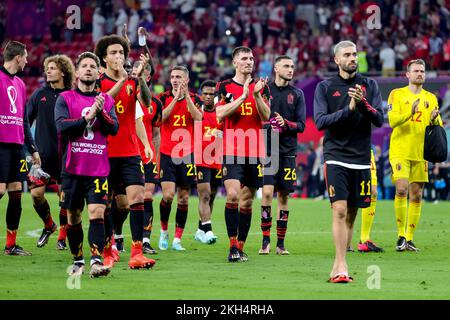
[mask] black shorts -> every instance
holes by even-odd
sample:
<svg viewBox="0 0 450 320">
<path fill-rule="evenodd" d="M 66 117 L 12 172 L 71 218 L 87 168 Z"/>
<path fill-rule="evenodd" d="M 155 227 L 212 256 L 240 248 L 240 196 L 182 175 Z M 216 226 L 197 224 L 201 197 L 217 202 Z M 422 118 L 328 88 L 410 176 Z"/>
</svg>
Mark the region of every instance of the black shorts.
<svg viewBox="0 0 450 320">
<path fill-rule="evenodd" d="M 264 166 L 264 170 L 263 185 L 268 185 L 275 186 L 277 191 L 284 191 L 291 192 L 295 191 L 295 187 L 297 183 L 296 164 L 295 157 L 278 157 L 279 161 L 278 166 L 276 166 L 272 161 Z"/>
<path fill-rule="evenodd" d="M 263 165 L 260 163 L 259 158 L 249 158 L 235 157 L 230 160 L 225 155 L 222 168 L 223 180 L 235 179 L 240 181 L 242 186 L 246 186 L 250 188 L 261 188 L 263 181 Z"/>
<path fill-rule="evenodd" d="M 161 153 L 160 164 L 160 182 L 175 182 L 177 186 L 195 186 L 196 182 L 196 167 L 194 163 L 194 159 L 193 154 L 188 155 L 183 159 L 176 159 L 175 164 L 173 160 L 170 156 Z"/>
<path fill-rule="evenodd" d="M 108 177 L 109 184 L 111 189 L 116 191 L 120 188 L 124 190 L 127 186 L 135 185 L 144 186 L 144 167 L 140 156 L 134 156 L 130 157 L 115 157 L 109 158 L 110 164 L 110 173 Z"/>
<path fill-rule="evenodd" d="M 57 158 L 59 157 L 42 157 L 41 160 L 41 167 L 43 171 L 47 173 L 51 176 L 50 180 L 48 184 L 61 184 L 61 161 Z"/>
<path fill-rule="evenodd" d="M 145 178 L 145 183 L 149 183 L 158 184 L 159 182 L 159 177 L 158 166 L 156 162 L 150 162 L 146 164 L 144 164 Z"/>
<path fill-rule="evenodd" d="M 66 173 L 62 173 L 62 189 L 64 196 L 62 207 L 66 209 L 77 209 L 83 211 L 85 200 L 87 204 L 106 204 L 108 195 L 108 181 L 106 177 L 93 177 L 74 175 Z"/>
<path fill-rule="evenodd" d="M 350 169 L 342 166 L 331 164 L 325 164 L 324 170 L 327 187 L 331 203 L 340 200 L 347 200 L 347 207 L 353 207 L 366 208 L 370 206 L 371 200 L 371 176 L 370 169 Z"/>
<path fill-rule="evenodd" d="M 28 168 L 23 147 L 22 145 L 5 143 L 0 143 L 0 183 L 21 182 L 27 180 Z"/>
<path fill-rule="evenodd" d="M 222 185 L 222 169 L 206 168 L 208 167 L 197 166 L 197 184 L 204 183 L 209 183 L 212 189 L 216 189 Z"/>
</svg>

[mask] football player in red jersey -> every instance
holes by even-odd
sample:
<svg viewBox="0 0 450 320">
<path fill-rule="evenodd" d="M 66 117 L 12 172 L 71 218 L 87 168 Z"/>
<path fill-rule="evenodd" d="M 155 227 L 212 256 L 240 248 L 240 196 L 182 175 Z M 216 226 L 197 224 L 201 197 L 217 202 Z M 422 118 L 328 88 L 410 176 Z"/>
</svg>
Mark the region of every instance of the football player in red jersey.
<svg viewBox="0 0 450 320">
<path fill-rule="evenodd" d="M 201 139 L 202 143 L 195 144 L 195 148 L 197 175 L 197 189 L 199 197 L 199 211 L 200 217 L 198 229 L 195 235 L 195 239 L 203 243 L 212 244 L 216 242 L 217 238 L 212 231 L 211 220 L 211 216 L 213 209 L 213 205 L 218 188 L 222 183 L 222 148 L 223 124 L 218 121 L 214 104 L 214 98 L 216 82 L 211 80 L 206 80 L 201 84 L 200 89 L 202 94 L 203 106 L 203 117 L 201 131 Z M 195 141 L 200 141 L 196 136 Z"/>
<path fill-rule="evenodd" d="M 170 73 L 170 80 L 172 89 L 161 94 L 160 99 L 163 105 L 161 132 L 161 138 L 160 157 L 160 178 L 163 195 L 160 205 L 161 232 L 158 246 L 162 250 L 168 250 L 168 223 L 172 202 L 177 190 L 178 200 L 175 234 L 172 245 L 173 250 L 181 251 L 185 250 L 181 244 L 181 239 L 187 219 L 188 207 L 188 200 L 191 186 L 195 184 L 196 173 L 193 153 L 194 135 L 194 121 L 202 121 L 202 113 L 200 109 L 201 101 L 197 95 L 188 91 L 189 71 L 185 66 L 174 66 Z"/>
<path fill-rule="evenodd" d="M 129 52 L 129 44 L 123 37 L 112 35 L 103 37 L 96 44 L 95 53 L 99 57 L 105 72 L 101 77 L 99 83 L 99 91 L 106 92 L 115 99 L 116 112 L 119 122 L 119 131 L 117 135 L 108 139 L 108 153 L 110 160 L 111 170 L 108 179 L 112 188 L 125 188 L 126 195 L 130 211 L 130 222 L 132 242 L 130 259 L 128 263 L 129 267 L 135 269 L 152 267 L 156 261 L 144 257 L 142 252 L 144 205 L 144 177 L 143 166 L 137 141 L 139 137 L 144 144 L 147 156 L 152 158 L 152 152 L 145 134 L 145 130 L 136 119 L 136 102 L 139 98 L 146 105 L 150 104 L 151 94 L 143 74 L 143 70 L 148 62 L 148 56 L 141 55 L 140 59 L 142 63 L 137 73 L 138 79 L 131 79 L 123 66 Z M 112 255 L 111 240 L 112 231 L 109 223 L 105 223 L 105 233 L 107 238 L 105 243 L 104 258 L 105 265 L 112 266 L 115 260 Z M 143 129 L 143 134 L 136 131 L 138 127 Z M 110 219 L 104 218 L 106 222 Z"/>
<path fill-rule="evenodd" d="M 257 82 L 253 81 L 251 74 L 254 66 L 254 57 L 251 49 L 247 47 L 236 47 L 232 53 L 233 64 L 236 70 L 234 78 L 223 81 L 218 85 L 216 109 L 218 119 L 224 122 L 224 151 L 223 177 L 227 195 L 227 201 L 225 211 L 225 217 L 228 236 L 230 240 L 230 251 L 228 257 L 228 262 L 247 261 L 248 257 L 242 250 L 247 237 L 251 222 L 252 206 L 257 189 L 262 186 L 263 170 L 263 165 L 260 160 L 265 155 L 262 122 L 268 120 L 270 115 L 270 94 L 267 84 L 267 79 L 261 79 Z"/>
<path fill-rule="evenodd" d="M 152 229 L 153 215 L 153 196 L 156 186 L 159 182 L 159 171 L 158 167 L 160 139 L 160 129 L 162 114 L 162 102 L 157 98 L 153 96 L 150 106 L 143 106 L 142 108 L 144 115 L 142 119 L 146 131 L 147 137 L 153 152 L 153 158 L 148 158 L 145 154 L 145 148 L 142 142 L 138 141 L 142 159 L 144 164 L 145 178 L 144 211 L 143 251 L 144 253 L 155 254 L 158 252 L 150 245 L 150 238 Z M 143 72 L 149 86 L 150 86 L 151 76 L 151 66 L 149 63 Z M 133 75 L 136 75 L 140 64 L 139 60 L 133 67 Z"/>
</svg>

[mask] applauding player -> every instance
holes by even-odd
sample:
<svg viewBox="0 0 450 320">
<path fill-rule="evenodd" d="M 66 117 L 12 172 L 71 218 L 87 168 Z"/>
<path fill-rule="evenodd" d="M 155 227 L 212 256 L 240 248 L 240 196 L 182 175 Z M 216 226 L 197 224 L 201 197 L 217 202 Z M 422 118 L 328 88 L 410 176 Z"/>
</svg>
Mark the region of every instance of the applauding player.
<svg viewBox="0 0 450 320">
<path fill-rule="evenodd" d="M 272 96 L 271 107 L 272 121 L 277 122 L 273 126 L 273 131 L 269 126 L 267 138 L 267 154 L 270 162 L 266 163 L 264 170 L 264 178 L 263 195 L 261 211 L 261 227 L 263 234 L 262 246 L 258 253 L 266 256 L 270 251 L 270 231 L 272 223 L 271 206 L 274 192 L 276 187 L 278 201 L 277 220 L 277 241 L 276 254 L 285 255 L 289 254 L 284 245 L 284 239 L 286 234 L 289 212 L 288 203 L 289 193 L 294 191 L 294 187 L 296 183 L 296 163 L 295 158 L 297 150 L 297 133 L 303 132 L 305 128 L 306 109 L 304 95 L 302 91 L 290 85 L 289 81 L 294 77 L 294 62 L 289 56 L 278 56 L 275 61 L 275 81 L 268 84 Z M 273 139 L 278 145 L 272 145 L 271 136 L 278 134 L 278 139 Z"/>
</svg>

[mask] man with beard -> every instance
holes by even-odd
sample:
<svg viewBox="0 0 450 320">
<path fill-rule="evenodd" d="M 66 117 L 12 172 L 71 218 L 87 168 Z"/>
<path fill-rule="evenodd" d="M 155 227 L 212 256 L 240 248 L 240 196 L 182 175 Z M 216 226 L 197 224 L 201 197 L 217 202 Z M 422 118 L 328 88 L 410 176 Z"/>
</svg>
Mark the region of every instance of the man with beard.
<svg viewBox="0 0 450 320">
<path fill-rule="evenodd" d="M 109 95 L 102 93 L 97 93 L 95 89 L 99 73 L 100 62 L 97 56 L 90 52 L 84 52 L 78 56 L 76 70 L 78 81 L 77 88 L 61 93 L 56 102 L 55 111 L 55 119 L 58 132 L 68 140 L 63 155 L 62 188 L 65 196 L 63 206 L 67 209 L 68 217 L 68 226 L 67 230 L 68 240 L 74 263 L 68 275 L 81 275 L 84 271 L 82 215 L 84 205 L 86 201 L 89 215 L 89 226 L 88 237 L 91 255 L 90 268 L 90 276 L 94 278 L 107 275 L 110 271 L 109 267 L 103 265 L 101 257 L 104 248 L 105 240 L 104 213 L 106 208 L 108 189 L 108 183 L 107 179 L 110 169 L 107 150 L 107 136 L 117 134 L 118 124 L 114 109 L 114 101 Z"/>
<path fill-rule="evenodd" d="M 408 62 L 406 75 L 409 81 L 408 86 L 393 90 L 390 94 L 388 100 L 388 115 L 389 123 L 393 130 L 390 141 L 389 156 L 396 188 L 394 206 L 398 230 L 397 251 L 403 251 L 407 250 L 417 252 L 418 248 L 412 243 L 414 232 L 420 219 L 424 183 L 428 181 L 428 162 L 423 158 L 425 128 L 431 123 L 442 126 L 442 121 L 439 115 L 439 108 L 437 99 L 435 95 L 423 89 L 426 76 L 425 71 L 425 63 L 421 58 Z M 406 205 L 409 192 L 409 206 Z"/>
<path fill-rule="evenodd" d="M 350 41 L 341 41 L 334 48 L 334 60 L 339 68 L 338 74 L 331 78 L 320 82 L 316 88 L 314 100 L 314 119 L 318 130 L 325 130 L 324 144 L 323 148 L 325 164 L 325 176 L 332 209 L 333 219 L 332 228 L 335 245 L 335 260 L 330 276 L 329 282 L 336 283 L 346 283 L 354 280 L 349 276 L 346 260 L 346 251 L 351 241 L 353 226 L 358 208 L 366 208 L 370 206 L 371 198 L 370 150 L 371 146 L 371 131 L 372 123 L 379 128 L 383 122 L 382 101 L 378 86 L 374 80 L 357 73 L 357 54 L 356 45 Z"/>
<path fill-rule="evenodd" d="M 306 109 L 303 91 L 289 84 L 294 74 L 294 62 L 288 55 L 276 57 L 274 67 L 276 79 L 269 84 L 271 96 L 271 117 L 273 128 L 267 125 L 267 155 L 270 162 L 265 163 L 263 182 L 263 194 L 261 212 L 261 227 L 263 234 L 262 246 L 258 254 L 267 255 L 270 251 L 270 231 L 272 223 L 271 208 L 274 191 L 277 191 L 278 206 L 277 211 L 277 239 L 276 254 L 285 255 L 289 254 L 284 245 L 284 239 L 286 234 L 289 212 L 288 203 L 289 193 L 294 191 L 297 178 L 296 172 L 297 134 L 303 132 L 305 128 Z M 278 145 L 272 145 L 271 137 L 277 134 L 278 131 L 278 139 L 273 139 Z"/>
<path fill-rule="evenodd" d="M 46 58 L 44 62 L 44 67 L 47 83 L 34 91 L 27 104 L 27 112 L 31 127 L 36 120 L 36 129 L 35 133 L 37 146 L 39 147 L 42 161 L 42 170 L 51 175 L 49 183 L 56 184 L 60 187 L 60 175 L 61 171 L 58 136 L 54 116 L 54 112 L 55 104 L 59 94 L 72 88 L 73 83 L 75 76 L 75 72 L 73 64 L 69 57 L 65 55 L 55 55 Z M 43 185 L 31 189 L 31 193 L 34 208 L 44 223 L 44 228 L 37 242 L 37 247 L 43 247 L 48 241 L 51 234 L 56 231 L 57 226 L 53 221 L 49 204 L 44 194 L 47 186 Z M 56 246 L 58 250 L 63 250 L 67 249 L 66 244 L 67 211 L 62 207 L 60 201 L 60 212 L 59 217 L 60 229 Z"/>
</svg>

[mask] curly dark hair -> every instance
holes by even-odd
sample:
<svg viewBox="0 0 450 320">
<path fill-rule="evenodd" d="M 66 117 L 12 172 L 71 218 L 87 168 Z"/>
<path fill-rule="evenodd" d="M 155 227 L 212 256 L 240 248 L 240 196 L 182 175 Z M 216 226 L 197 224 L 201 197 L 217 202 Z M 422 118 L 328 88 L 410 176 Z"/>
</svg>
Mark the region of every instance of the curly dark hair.
<svg viewBox="0 0 450 320">
<path fill-rule="evenodd" d="M 44 61 L 44 70 L 47 70 L 48 64 L 52 62 L 54 62 L 59 70 L 64 74 L 63 80 L 64 82 L 64 87 L 67 88 L 72 88 L 75 78 L 75 69 L 73 64 L 71 60 L 67 55 L 61 54 L 51 56 L 47 57 Z"/>
<path fill-rule="evenodd" d="M 109 35 L 101 38 L 97 43 L 94 50 L 95 54 L 99 57 L 101 66 L 106 69 L 106 64 L 104 60 L 103 60 L 107 53 L 107 48 L 111 45 L 115 44 L 119 44 L 123 47 L 125 59 L 127 59 L 130 51 L 130 49 L 128 41 L 124 38 L 120 36 L 116 35 Z"/>
</svg>

